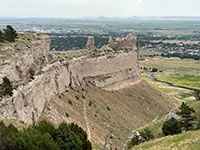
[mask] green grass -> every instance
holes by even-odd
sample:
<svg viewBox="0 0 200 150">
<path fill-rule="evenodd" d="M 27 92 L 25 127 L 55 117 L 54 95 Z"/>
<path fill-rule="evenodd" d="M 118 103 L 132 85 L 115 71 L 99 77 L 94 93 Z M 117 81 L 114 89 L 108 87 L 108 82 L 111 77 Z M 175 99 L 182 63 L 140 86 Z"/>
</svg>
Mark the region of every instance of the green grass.
<svg viewBox="0 0 200 150">
<path fill-rule="evenodd" d="M 171 149 L 178 150 L 199 150 L 200 148 L 200 130 L 196 131 L 192 131 L 184 133 L 177 135 L 172 136 L 168 136 L 143 143 L 137 146 L 132 148 L 131 150 L 173 150 Z"/>
<path fill-rule="evenodd" d="M 147 126 L 139 128 L 138 130 L 141 131 L 145 129 L 146 128 L 147 128 L 153 133 L 154 137 L 158 138 L 159 137 L 163 136 L 162 129 L 163 124 L 167 115 L 163 115 L 157 118 L 152 122 L 147 125 Z"/>
<path fill-rule="evenodd" d="M 163 75 L 159 76 L 159 78 L 160 80 L 169 82 L 179 85 L 188 87 L 200 89 L 200 76 L 196 75 L 182 74 L 171 74 L 167 75 Z"/>
<path fill-rule="evenodd" d="M 142 78 L 147 81 L 155 87 L 158 88 L 164 92 L 181 100 L 191 100 L 195 99 L 195 95 L 194 91 L 182 88 L 174 87 L 164 83 L 160 82 L 154 80 L 152 76 L 153 75 L 157 78 L 163 81 L 166 81 L 174 84 L 191 88 L 200 89 L 200 61 L 190 60 L 192 59 L 185 59 L 169 58 L 165 58 L 159 57 L 161 58 L 146 59 L 145 61 L 141 61 L 139 62 L 141 66 L 141 67 L 152 68 L 158 68 L 159 71 L 163 71 L 164 72 L 151 73 L 153 72 L 146 71 L 142 71 Z"/>
<path fill-rule="evenodd" d="M 161 70 L 165 72 L 165 73 L 176 74 L 180 73 L 181 74 L 189 74 L 196 75 L 200 74 L 200 61 L 193 60 L 187 59 L 181 59 L 183 60 L 176 58 L 178 59 L 174 58 L 155 58 L 153 59 L 148 59 L 144 61 L 140 61 L 140 66 L 150 68 L 158 68 L 159 72 Z"/>
</svg>

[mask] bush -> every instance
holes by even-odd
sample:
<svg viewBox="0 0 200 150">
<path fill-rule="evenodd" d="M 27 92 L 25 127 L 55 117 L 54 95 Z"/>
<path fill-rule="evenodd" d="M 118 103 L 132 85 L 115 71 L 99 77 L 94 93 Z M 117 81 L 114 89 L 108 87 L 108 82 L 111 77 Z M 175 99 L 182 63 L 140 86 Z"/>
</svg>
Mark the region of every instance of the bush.
<svg viewBox="0 0 200 150">
<path fill-rule="evenodd" d="M 74 105 L 73 104 L 71 100 L 68 100 L 68 102 L 70 105 Z"/>
<path fill-rule="evenodd" d="M 145 140 L 146 141 L 147 141 L 154 138 L 154 136 L 151 131 L 147 128 L 144 129 L 144 130 L 140 132 L 140 134 Z"/>
<path fill-rule="evenodd" d="M 29 70 L 29 75 L 32 80 L 34 80 L 35 71 L 31 68 Z"/>
<path fill-rule="evenodd" d="M 157 68 L 153 68 L 152 71 L 153 72 L 157 72 L 159 70 Z"/>
<path fill-rule="evenodd" d="M 7 95 L 12 96 L 13 94 L 12 90 L 13 92 L 13 87 L 10 81 L 7 77 L 3 77 L 3 81 L 1 85 L 0 83 L 0 96 L 6 96 Z"/>
<path fill-rule="evenodd" d="M 197 101 L 198 100 L 199 102 L 200 98 L 200 90 L 195 90 L 194 93 L 194 95 Z"/>
<path fill-rule="evenodd" d="M 139 140 L 139 136 L 135 136 L 135 138 L 134 136 L 128 144 L 128 149 L 129 149 L 134 146 L 137 145 L 138 145 L 142 142 Z"/>
<path fill-rule="evenodd" d="M 176 118 L 172 118 L 164 122 L 162 129 L 162 133 L 163 132 L 165 136 L 170 135 L 178 134 L 181 133 L 181 126 L 180 122 L 175 119 Z"/>
<path fill-rule="evenodd" d="M 137 145 L 138 145 L 143 142 L 148 141 L 149 141 L 149 140 L 154 138 L 154 136 L 151 131 L 147 128 L 143 129 L 145 130 L 139 132 L 139 135 L 135 135 L 128 144 L 128 149 L 129 149 L 134 146 Z"/>
</svg>

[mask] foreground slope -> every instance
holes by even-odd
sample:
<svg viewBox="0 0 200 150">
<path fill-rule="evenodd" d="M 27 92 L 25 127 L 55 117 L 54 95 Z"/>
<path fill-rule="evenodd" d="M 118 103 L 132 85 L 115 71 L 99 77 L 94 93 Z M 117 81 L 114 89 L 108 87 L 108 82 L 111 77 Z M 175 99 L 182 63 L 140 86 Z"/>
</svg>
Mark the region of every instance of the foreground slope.
<svg viewBox="0 0 200 150">
<path fill-rule="evenodd" d="M 131 150 L 178 150 L 199 150 L 200 148 L 200 130 L 196 131 L 191 131 L 187 132 L 177 135 L 164 137 L 162 138 L 156 139 L 152 141 L 146 142 L 137 146 L 132 148 Z"/>
<path fill-rule="evenodd" d="M 105 141 L 107 141 L 107 147 L 122 149 L 124 144 L 131 135 L 131 131 L 137 127 L 146 125 L 149 122 L 153 120 L 156 116 L 164 114 L 168 112 L 174 106 L 174 102 L 166 95 L 144 81 L 142 81 L 133 86 L 123 89 L 116 91 L 106 91 L 100 88 L 95 87 L 90 84 L 86 84 L 86 88 L 84 88 L 84 84 L 78 87 L 69 89 L 70 90 L 52 99 L 49 104 L 47 104 L 40 119 L 48 120 L 57 126 L 61 121 L 73 122 L 77 123 L 87 131 L 90 138 L 93 143 L 102 146 L 104 145 Z M 87 119 L 85 118 L 84 113 L 84 89 L 86 89 L 86 103 L 85 108 L 87 111 Z"/>
</svg>

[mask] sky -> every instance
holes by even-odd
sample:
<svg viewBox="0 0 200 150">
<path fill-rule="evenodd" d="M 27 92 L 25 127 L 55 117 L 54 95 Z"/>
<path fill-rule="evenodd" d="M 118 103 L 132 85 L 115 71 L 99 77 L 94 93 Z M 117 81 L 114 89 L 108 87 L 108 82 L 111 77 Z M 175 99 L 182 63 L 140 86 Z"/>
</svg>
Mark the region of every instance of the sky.
<svg viewBox="0 0 200 150">
<path fill-rule="evenodd" d="M 65 18 L 90 17 L 97 17 L 101 16 L 108 17 L 122 17 L 145 16 L 200 16 L 200 0 L 0 0 L 0 17 L 34 17 L 61 18 Z"/>
</svg>

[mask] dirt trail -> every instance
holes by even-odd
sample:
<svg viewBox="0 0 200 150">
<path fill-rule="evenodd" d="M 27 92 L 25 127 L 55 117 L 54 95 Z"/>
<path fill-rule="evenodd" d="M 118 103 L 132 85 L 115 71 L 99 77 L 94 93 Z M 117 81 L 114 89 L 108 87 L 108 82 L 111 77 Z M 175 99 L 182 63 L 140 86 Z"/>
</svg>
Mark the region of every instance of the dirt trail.
<svg viewBox="0 0 200 150">
<path fill-rule="evenodd" d="M 91 138 L 91 136 L 89 124 L 87 116 L 87 107 L 86 94 L 86 84 L 84 80 L 83 83 L 84 88 L 83 95 L 83 103 L 84 113 L 83 111 L 84 115 L 84 118 L 86 125 L 88 137 L 89 141 Z"/>
</svg>

